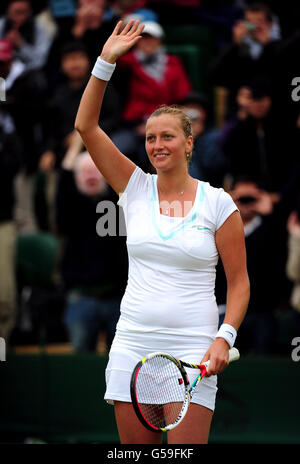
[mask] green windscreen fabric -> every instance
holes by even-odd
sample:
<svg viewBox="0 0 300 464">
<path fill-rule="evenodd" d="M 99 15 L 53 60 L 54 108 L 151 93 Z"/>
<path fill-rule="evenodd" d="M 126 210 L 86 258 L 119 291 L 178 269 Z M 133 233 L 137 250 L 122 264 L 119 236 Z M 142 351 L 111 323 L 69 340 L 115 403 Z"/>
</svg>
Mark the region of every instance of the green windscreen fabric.
<svg viewBox="0 0 300 464">
<path fill-rule="evenodd" d="M 50 443 L 118 443 L 113 407 L 104 402 L 106 357 L 98 355 L 50 355 L 46 354 L 30 355 L 8 354 L 6 362 L 0 362 L 0 387 L 1 408 L 0 421 L 0 441 L 13 442 L 22 442 L 29 436 Z M 300 364 L 289 358 L 262 358 L 246 357 L 230 365 L 219 377 L 219 387 L 215 412 L 210 435 L 210 443 L 257 443 L 300 444 L 300 403 L 299 398 Z"/>
</svg>

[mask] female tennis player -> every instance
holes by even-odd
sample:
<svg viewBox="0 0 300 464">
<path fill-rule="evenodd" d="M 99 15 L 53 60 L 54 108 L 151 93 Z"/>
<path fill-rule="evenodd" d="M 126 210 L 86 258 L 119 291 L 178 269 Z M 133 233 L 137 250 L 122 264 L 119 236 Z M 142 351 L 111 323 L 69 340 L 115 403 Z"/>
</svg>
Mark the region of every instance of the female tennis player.
<svg viewBox="0 0 300 464">
<path fill-rule="evenodd" d="M 210 360 L 208 375 L 200 383 L 192 398 L 192 403 L 185 418 L 180 425 L 168 433 L 168 443 L 207 443 L 217 390 L 217 376 L 228 364 L 228 349 L 233 346 L 238 329 L 245 315 L 249 298 L 249 282 L 246 267 L 243 227 L 239 212 L 230 196 L 221 189 L 213 188 L 208 183 L 191 178 L 188 173 L 188 162 L 193 146 L 193 139 L 190 120 L 179 109 L 172 107 L 161 107 L 149 117 L 146 126 L 146 151 L 157 175 L 147 174 L 121 153 L 99 126 L 98 122 L 105 89 L 115 67 L 117 59 L 133 47 L 141 37 L 143 26 L 137 21 L 130 21 L 124 28 L 120 21 L 103 47 L 102 52 L 97 60 L 79 106 L 75 125 L 96 165 L 111 186 L 120 196 L 119 203 L 124 209 L 126 223 L 129 264 L 128 284 L 121 304 L 121 314 L 112 346 L 106 371 L 107 388 L 104 399 L 114 405 L 121 443 L 161 443 L 161 434 L 147 429 L 139 422 L 132 407 L 130 393 L 130 381 L 132 372 L 137 362 L 144 356 L 155 351 L 163 351 L 190 363 Z M 218 311 L 214 294 L 215 270 L 219 255 L 224 265 L 228 284 L 226 313 L 224 324 L 218 329 Z M 196 373 L 190 372 L 191 383 Z"/>
</svg>

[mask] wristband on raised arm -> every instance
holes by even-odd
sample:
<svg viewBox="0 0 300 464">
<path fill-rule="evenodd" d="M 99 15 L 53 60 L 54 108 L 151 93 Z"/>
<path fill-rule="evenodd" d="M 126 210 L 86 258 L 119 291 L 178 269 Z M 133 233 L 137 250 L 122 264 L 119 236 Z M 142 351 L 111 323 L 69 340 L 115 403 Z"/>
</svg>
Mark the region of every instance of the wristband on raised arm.
<svg viewBox="0 0 300 464">
<path fill-rule="evenodd" d="M 91 73 L 95 77 L 104 81 L 109 81 L 116 67 L 116 63 L 112 64 L 105 61 L 98 57 Z"/>
</svg>

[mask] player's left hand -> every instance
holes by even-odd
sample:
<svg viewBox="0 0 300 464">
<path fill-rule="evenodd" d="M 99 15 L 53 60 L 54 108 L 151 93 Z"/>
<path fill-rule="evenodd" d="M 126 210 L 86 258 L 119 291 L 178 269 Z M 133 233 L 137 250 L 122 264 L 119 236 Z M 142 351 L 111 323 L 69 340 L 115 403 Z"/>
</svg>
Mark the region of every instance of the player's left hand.
<svg viewBox="0 0 300 464">
<path fill-rule="evenodd" d="M 202 359 L 200 364 L 209 360 L 210 362 L 209 368 L 207 373 L 207 377 L 212 375 L 216 375 L 223 371 L 228 365 L 229 361 L 229 346 L 225 339 L 221 338 L 217 338 L 211 345 L 207 351 Z"/>
</svg>

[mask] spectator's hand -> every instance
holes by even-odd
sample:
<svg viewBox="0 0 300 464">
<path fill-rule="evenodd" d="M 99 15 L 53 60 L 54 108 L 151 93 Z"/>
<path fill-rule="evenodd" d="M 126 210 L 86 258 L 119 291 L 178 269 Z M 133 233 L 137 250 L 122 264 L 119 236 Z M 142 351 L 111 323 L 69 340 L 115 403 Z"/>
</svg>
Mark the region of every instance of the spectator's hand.
<svg viewBox="0 0 300 464">
<path fill-rule="evenodd" d="M 10 40 L 14 46 L 15 47 L 17 48 L 23 45 L 24 43 L 24 41 L 22 37 L 17 29 L 12 29 L 7 33 L 6 38 L 6 39 Z"/>
<path fill-rule="evenodd" d="M 112 63 L 116 63 L 117 59 L 126 53 L 138 42 L 141 37 L 141 34 L 144 28 L 144 25 L 140 25 L 140 22 L 131 20 L 128 23 L 122 31 L 120 32 L 122 25 L 122 21 L 119 21 L 115 28 L 113 32 L 104 45 L 100 56 L 103 60 Z"/>
<path fill-rule="evenodd" d="M 242 21 L 239 21 L 234 25 L 233 30 L 233 40 L 235 44 L 240 45 L 242 45 L 241 44 L 246 36 L 247 36 L 249 32 L 246 26 L 246 22 Z"/>
<path fill-rule="evenodd" d="M 68 134 L 64 139 L 64 145 L 67 150 L 75 143 L 76 145 L 76 141 L 77 141 L 82 138 L 78 137 L 78 132 L 75 130 L 74 130 Z"/>
<path fill-rule="evenodd" d="M 96 29 L 101 26 L 105 7 L 104 2 L 98 0 L 90 2 L 80 1 L 81 4 L 77 10 L 75 23 L 71 33 L 78 38 L 82 37 L 88 29 Z"/>
<path fill-rule="evenodd" d="M 290 215 L 287 222 L 287 227 L 288 231 L 291 235 L 295 235 L 300 237 L 300 223 L 298 219 L 298 216 L 296 211 L 293 211 Z"/>
<path fill-rule="evenodd" d="M 39 166 L 40 170 L 46 173 L 47 173 L 51 172 L 54 168 L 56 160 L 56 156 L 55 153 L 49 150 L 42 154 L 40 159 L 39 162 Z"/>
<path fill-rule="evenodd" d="M 84 146 L 83 147 L 83 142 L 81 137 L 79 133 L 75 130 L 74 131 L 70 133 L 67 137 L 68 137 L 68 141 L 67 150 L 61 164 L 62 167 L 67 170 L 73 170 L 75 161 L 77 157 L 82 151 Z"/>
<path fill-rule="evenodd" d="M 225 339 L 221 338 L 216 338 L 216 340 L 212 343 L 202 359 L 201 362 L 202 363 L 210 360 L 210 363 L 208 371 L 207 376 L 208 377 L 212 375 L 216 375 L 223 371 L 228 365 L 229 361 L 229 346 Z"/>
<path fill-rule="evenodd" d="M 72 29 L 72 34 L 75 38 L 80 39 L 84 34 L 87 28 L 85 17 L 78 15 L 76 18 L 75 24 L 74 25 Z"/>
<path fill-rule="evenodd" d="M 279 193 L 273 192 L 274 193 L 269 193 L 272 203 L 274 204 L 278 203 L 281 199 L 281 197 Z"/>
</svg>

